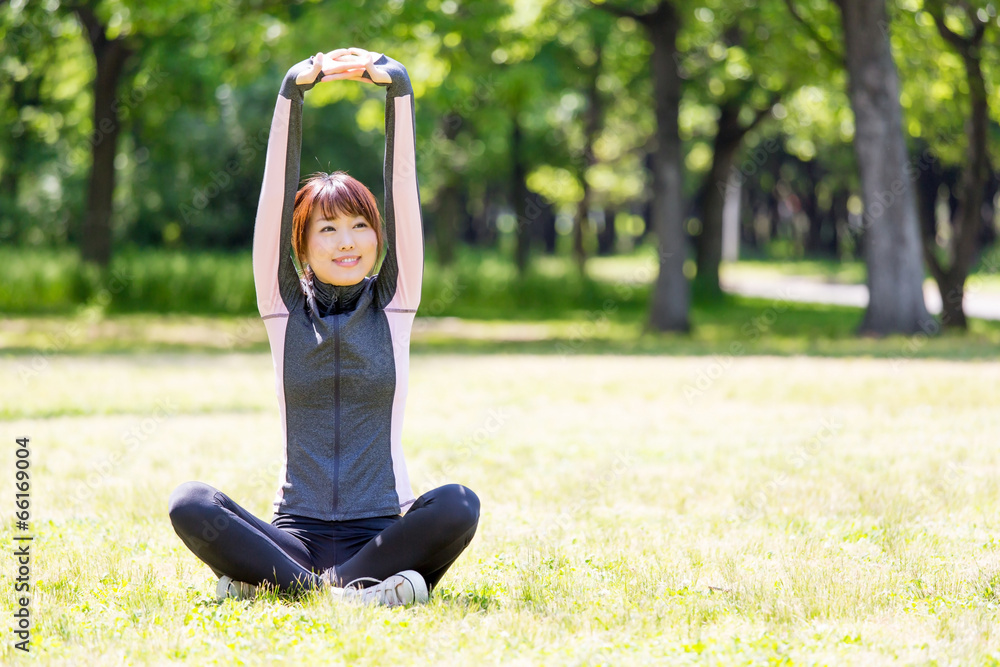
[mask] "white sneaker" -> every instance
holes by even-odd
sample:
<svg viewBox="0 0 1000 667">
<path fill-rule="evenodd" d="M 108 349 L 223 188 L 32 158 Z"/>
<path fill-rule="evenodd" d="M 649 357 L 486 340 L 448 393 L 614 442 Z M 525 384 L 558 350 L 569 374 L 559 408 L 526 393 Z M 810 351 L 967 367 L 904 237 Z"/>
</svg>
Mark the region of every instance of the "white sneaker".
<svg viewBox="0 0 1000 667">
<path fill-rule="evenodd" d="M 406 570 L 392 576 L 383 581 L 368 577 L 356 579 L 343 588 L 331 588 L 333 594 L 344 600 L 356 600 L 364 603 L 385 605 L 390 607 L 411 605 L 417 603 L 425 603 L 428 599 L 428 590 L 425 580 L 418 572 L 411 570 Z M 377 585 L 364 588 L 354 587 L 355 584 L 363 581 L 377 582 Z"/>
<path fill-rule="evenodd" d="M 224 576 L 219 579 L 217 586 L 217 599 L 221 601 L 227 598 L 240 599 L 251 599 L 255 596 L 257 587 L 247 583 L 234 580 L 228 576 Z"/>
</svg>

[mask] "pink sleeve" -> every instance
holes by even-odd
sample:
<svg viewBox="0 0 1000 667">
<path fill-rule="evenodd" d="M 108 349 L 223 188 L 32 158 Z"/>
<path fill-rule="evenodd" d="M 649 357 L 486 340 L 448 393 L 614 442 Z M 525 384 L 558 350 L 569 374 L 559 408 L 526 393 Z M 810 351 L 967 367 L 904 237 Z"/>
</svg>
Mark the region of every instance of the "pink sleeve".
<svg viewBox="0 0 1000 667">
<path fill-rule="evenodd" d="M 292 235 L 294 200 L 298 187 L 302 134 L 302 110 L 304 102 L 304 92 L 312 88 L 322 75 L 318 75 L 313 82 L 302 84 L 296 82 L 298 74 L 311 68 L 313 57 L 293 65 L 286 74 L 277 99 L 268 142 L 265 168 L 254 231 L 253 248 L 253 267 L 259 313 L 264 317 L 289 313 L 294 299 L 301 297 L 298 274 L 292 259 Z"/>
<path fill-rule="evenodd" d="M 424 254 L 421 210 L 416 165 L 414 97 L 406 69 L 399 63 L 383 55 L 374 63 L 391 75 L 392 82 L 387 84 L 387 93 L 385 114 L 386 142 L 384 168 L 385 204 L 386 255 L 376 279 L 376 289 L 380 305 L 387 309 L 415 312 L 420 301 Z"/>
<path fill-rule="evenodd" d="M 274 314 L 288 311 L 280 296 L 279 283 L 279 269 L 283 248 L 281 229 L 282 225 L 282 212 L 285 195 L 285 179 L 290 108 L 292 101 L 279 95 L 272 122 L 268 144 L 265 170 L 256 219 L 253 244 L 253 265 L 259 313 L 264 317 Z"/>
</svg>

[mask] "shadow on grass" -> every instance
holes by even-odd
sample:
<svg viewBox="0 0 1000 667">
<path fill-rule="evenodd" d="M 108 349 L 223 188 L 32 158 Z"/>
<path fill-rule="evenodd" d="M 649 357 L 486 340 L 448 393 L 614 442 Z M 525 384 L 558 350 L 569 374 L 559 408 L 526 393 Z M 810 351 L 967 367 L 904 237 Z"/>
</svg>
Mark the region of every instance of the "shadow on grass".
<svg viewBox="0 0 1000 667">
<path fill-rule="evenodd" d="M 530 354 L 559 356 L 592 355 L 709 356 L 716 355 L 749 356 L 753 355 L 897 358 L 932 358 L 966 360 L 995 359 L 1000 351 L 1000 322 L 971 319 L 968 332 L 948 331 L 931 336 L 920 333 L 908 336 L 897 335 L 878 339 L 858 337 L 855 333 L 863 317 L 863 309 L 831 305 L 778 302 L 771 300 L 725 295 L 720 298 L 694 305 L 691 312 L 692 332 L 688 334 L 653 332 L 644 329 L 645 313 L 621 312 L 613 316 L 594 312 L 574 313 L 576 319 L 568 321 L 549 321 L 547 335 L 534 338 L 522 335 L 507 335 L 507 331 L 519 332 L 518 328 L 497 325 L 495 336 L 466 337 L 435 333 L 432 327 L 413 338 L 410 348 L 414 354 L 452 353 L 457 354 Z M 480 321 L 498 323 L 501 318 L 491 319 L 489 312 L 476 312 Z"/>
</svg>

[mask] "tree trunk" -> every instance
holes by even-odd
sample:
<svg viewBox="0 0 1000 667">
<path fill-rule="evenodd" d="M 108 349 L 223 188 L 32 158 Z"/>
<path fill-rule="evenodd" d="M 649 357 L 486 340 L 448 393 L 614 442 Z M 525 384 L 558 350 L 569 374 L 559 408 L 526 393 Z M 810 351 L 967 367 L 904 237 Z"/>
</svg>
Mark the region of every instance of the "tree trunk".
<svg viewBox="0 0 1000 667">
<path fill-rule="evenodd" d="M 941 322 L 944 327 L 967 329 L 967 323 L 963 307 L 964 284 L 975 261 L 983 220 L 984 201 L 990 173 L 987 150 L 989 116 L 988 101 L 981 64 L 981 44 L 985 30 L 985 23 L 978 22 L 971 10 L 966 13 L 974 25 L 971 36 L 965 37 L 954 32 L 945 24 L 943 6 L 938 2 L 928 4 L 928 10 L 934 18 L 940 34 L 963 58 L 969 87 L 970 113 L 966 123 L 967 142 L 965 163 L 958 189 L 958 206 L 952 218 L 952 262 L 946 270 L 941 267 L 932 251 L 925 251 L 925 255 L 940 290 L 943 304 Z M 929 238 L 924 234 L 925 248 Z"/>
<path fill-rule="evenodd" d="M 823 233 L 824 223 L 828 216 L 821 212 L 819 200 L 819 187 L 822 182 L 822 173 L 816 160 L 812 160 L 802 165 L 809 180 L 809 194 L 802 197 L 803 210 L 808 219 L 808 231 L 805 246 L 805 251 L 808 256 L 817 256 L 821 254 L 823 249 Z"/>
<path fill-rule="evenodd" d="M 734 262 L 739 259 L 739 255 L 741 231 L 741 216 L 743 193 L 742 181 L 735 175 L 739 173 L 732 169 L 727 183 L 722 212 L 722 232 L 721 253 L 722 261 Z"/>
<path fill-rule="evenodd" d="M 436 204 L 437 214 L 434 228 L 438 262 L 443 266 L 450 266 L 454 260 L 456 240 L 462 213 L 460 207 L 461 177 L 460 173 L 454 170 L 450 170 L 447 175 L 446 183 L 439 193 Z M 442 119 L 442 132 L 448 141 L 453 142 L 457 136 L 462 124 L 462 120 L 456 113 L 448 113 Z"/>
<path fill-rule="evenodd" d="M 1000 180 L 992 168 L 989 171 L 983 198 L 983 218 L 980 233 L 980 237 L 979 248 L 987 248 L 997 241 L 998 235 L 997 227 L 993 224 L 996 214 L 995 202 L 997 201 L 997 195 L 1000 190 Z"/>
<path fill-rule="evenodd" d="M 922 284 L 923 274 L 921 245 L 911 183 L 905 168 L 907 159 L 901 123 L 898 74 L 891 54 L 888 37 L 884 30 L 888 23 L 885 0 L 837 0 L 841 9 L 845 43 L 845 58 L 849 81 L 849 94 L 855 117 L 854 145 L 862 187 L 864 206 L 865 253 L 869 302 L 860 330 L 862 334 L 914 333 L 926 329 L 930 320 L 923 297 Z"/>
<path fill-rule="evenodd" d="M 553 206 L 547 199 L 542 202 L 542 213 L 539 222 L 541 236 L 544 252 L 548 255 L 555 255 L 557 251 L 557 246 L 556 215 Z"/>
<path fill-rule="evenodd" d="M 602 114 L 602 102 L 597 84 L 601 69 L 603 52 L 599 42 L 595 47 L 595 60 L 589 71 L 587 90 L 587 108 L 584 114 L 584 134 L 583 161 L 578 174 L 583 193 L 582 198 L 578 205 L 574 223 L 573 244 L 573 252 L 580 275 L 584 275 L 587 256 L 584 241 L 584 231 L 589 221 L 589 215 L 592 198 L 592 189 L 587 179 L 588 170 L 597 163 L 593 147 L 599 133 Z"/>
<path fill-rule="evenodd" d="M 491 225 L 492 202 L 495 197 L 494 192 L 496 188 L 493 184 L 471 184 L 467 182 L 462 193 L 463 204 L 461 209 L 466 212 L 464 221 L 465 227 L 464 238 L 470 246 L 486 248 L 494 246 L 496 227 Z"/>
<path fill-rule="evenodd" d="M 842 261 L 842 243 L 846 235 L 848 220 L 848 214 L 847 203 L 851 194 L 846 190 L 838 190 L 833 194 L 829 214 L 829 223 L 832 228 L 832 235 L 830 243 L 829 252 L 830 256 Z"/>
<path fill-rule="evenodd" d="M 532 232 L 532 221 L 528 214 L 527 208 L 528 202 L 528 190 L 526 182 L 526 170 L 522 161 L 522 132 L 515 112 L 513 120 L 513 126 L 511 147 L 513 164 L 512 183 L 512 196 L 516 220 L 515 231 L 516 240 L 515 247 L 515 262 L 519 275 L 523 276 L 526 271 L 529 257 Z"/>
<path fill-rule="evenodd" d="M 20 133 L 15 136 L 8 131 L 10 147 L 4 158 L 4 168 L 0 177 L 0 201 L 3 205 L 0 211 L 0 223 L 10 223 L 12 241 L 19 243 L 23 240 L 26 226 L 19 211 L 18 196 L 21 175 L 26 171 L 25 162 L 29 152 L 30 136 L 27 126 L 22 126 Z M 18 111 L 28 104 L 32 96 L 27 93 L 28 84 L 34 83 L 37 90 L 37 82 L 33 82 L 29 79 L 12 79 L 11 84 L 11 102 Z M 36 100 L 32 102 L 37 104 L 40 100 Z"/>
<path fill-rule="evenodd" d="M 439 192 L 437 202 L 434 228 L 438 263 L 442 266 L 450 266 L 454 261 L 459 219 L 462 213 L 459 208 L 460 200 L 460 188 L 456 177 L 452 176 L 446 186 Z"/>
<path fill-rule="evenodd" d="M 597 235 L 597 254 L 600 256 L 608 256 L 614 253 L 616 245 L 616 239 L 615 224 L 616 212 L 613 207 L 606 207 L 603 213 L 604 219 L 604 223 Z"/>
<path fill-rule="evenodd" d="M 96 63 L 96 75 L 94 85 L 93 129 L 90 141 L 92 148 L 92 164 L 88 183 L 87 208 L 82 228 L 81 255 L 84 261 L 93 262 L 106 267 L 111 261 L 111 220 L 116 173 L 114 163 L 121 124 L 116 101 L 117 89 L 126 64 L 134 52 L 120 37 L 109 41 L 106 36 L 106 27 L 89 7 L 78 6 L 74 8 L 92 47 Z"/>
<path fill-rule="evenodd" d="M 584 244 L 584 231 L 589 221 L 590 192 L 588 186 L 584 185 L 582 199 L 578 202 L 572 231 L 573 241 L 573 258 L 579 273 L 583 275 L 585 271 L 586 256 L 586 252 Z"/>
<path fill-rule="evenodd" d="M 967 321 L 963 306 L 964 297 L 965 275 L 960 275 L 957 271 L 952 270 L 946 272 L 936 280 L 942 300 L 942 309 L 940 319 L 942 327 L 962 329 L 967 329 Z"/>
<path fill-rule="evenodd" d="M 740 103 L 724 103 L 720 107 L 717 133 L 713 142 L 713 158 L 711 167 L 700 188 L 700 202 L 702 229 L 697 245 L 697 271 L 695 280 L 696 290 L 699 294 L 710 299 L 717 298 L 722 294 L 719 278 L 719 272 L 722 256 L 722 219 L 726 193 L 735 159 L 746 131 L 739 123 Z"/>
<path fill-rule="evenodd" d="M 687 246 L 683 215 L 682 162 L 678 123 L 681 83 L 676 64 L 676 40 L 681 21 L 673 5 L 667 0 L 662 0 L 653 12 L 639 17 L 646 29 L 653 47 L 650 65 L 652 75 L 657 124 L 656 133 L 656 148 L 653 157 L 653 191 L 651 205 L 652 224 L 659 241 L 659 271 L 653 288 L 648 326 L 657 331 L 689 331 L 690 286 L 683 270 L 687 254 Z"/>
</svg>

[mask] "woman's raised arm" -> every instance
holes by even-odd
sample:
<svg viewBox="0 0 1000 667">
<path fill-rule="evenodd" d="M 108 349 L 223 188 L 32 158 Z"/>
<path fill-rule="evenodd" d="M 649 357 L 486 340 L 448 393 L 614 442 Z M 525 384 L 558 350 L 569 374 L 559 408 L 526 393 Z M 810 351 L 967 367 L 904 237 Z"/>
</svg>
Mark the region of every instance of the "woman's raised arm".
<svg viewBox="0 0 1000 667">
<path fill-rule="evenodd" d="M 292 247 L 291 241 L 294 200 L 299 179 L 304 93 L 322 78 L 316 67 L 317 59 L 322 62 L 322 54 L 318 54 L 293 66 L 287 73 L 282 83 L 277 100 L 268 141 L 266 161 L 253 238 L 253 267 L 258 307 L 261 317 L 287 314 L 297 291 L 299 279 L 291 257 Z"/>
<path fill-rule="evenodd" d="M 415 118 L 412 87 L 405 66 L 382 54 L 373 64 L 377 69 L 391 77 L 391 83 L 375 82 L 386 87 L 384 180 L 385 196 L 386 255 L 376 279 L 376 296 L 381 307 L 415 312 L 420 301 L 424 254 L 421 211 L 416 167 Z"/>
</svg>

